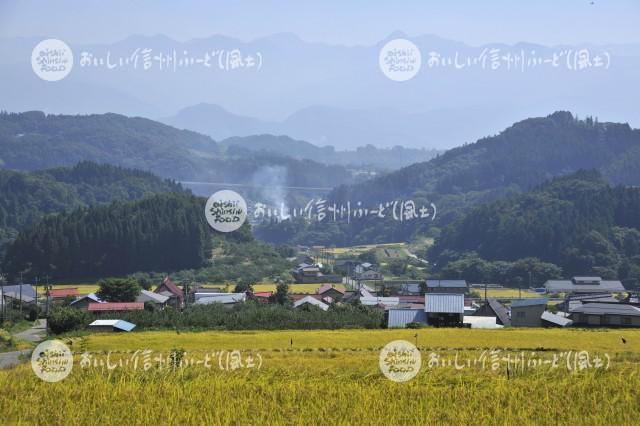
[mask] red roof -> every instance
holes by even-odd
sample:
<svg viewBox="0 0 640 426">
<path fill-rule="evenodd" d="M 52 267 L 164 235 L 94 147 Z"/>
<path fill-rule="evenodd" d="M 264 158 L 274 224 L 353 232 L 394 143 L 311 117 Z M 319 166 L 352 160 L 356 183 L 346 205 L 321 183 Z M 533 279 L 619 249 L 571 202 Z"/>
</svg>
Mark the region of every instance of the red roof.
<svg viewBox="0 0 640 426">
<path fill-rule="evenodd" d="M 328 284 L 325 284 L 316 290 L 317 294 L 322 294 L 332 289 L 337 291 L 342 294 L 344 294 L 345 291 L 341 289 L 337 288 L 332 285 Z"/>
<path fill-rule="evenodd" d="M 266 292 L 256 292 L 252 294 L 256 297 L 260 297 L 267 298 L 271 296 L 272 294 L 272 292 L 270 291 Z"/>
<path fill-rule="evenodd" d="M 156 288 L 155 292 L 157 293 L 161 293 L 165 289 L 182 300 L 184 297 L 183 292 L 176 284 L 172 282 L 168 276 L 163 280 L 163 282 L 161 285 Z"/>
<path fill-rule="evenodd" d="M 47 295 L 53 298 L 64 298 L 70 296 L 77 296 L 79 295 L 78 290 L 77 288 L 61 288 L 57 289 L 53 289 L 49 290 L 48 291 Z"/>
<path fill-rule="evenodd" d="M 89 303 L 88 307 L 88 311 L 121 311 L 144 310 L 144 302 L 119 302 L 117 303 Z"/>
</svg>

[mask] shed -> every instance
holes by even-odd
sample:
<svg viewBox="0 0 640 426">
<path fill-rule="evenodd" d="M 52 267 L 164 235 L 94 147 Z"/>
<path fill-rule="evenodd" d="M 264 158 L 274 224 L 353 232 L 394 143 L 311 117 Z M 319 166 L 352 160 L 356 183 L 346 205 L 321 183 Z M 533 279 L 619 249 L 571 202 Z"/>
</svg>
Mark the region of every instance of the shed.
<svg viewBox="0 0 640 426">
<path fill-rule="evenodd" d="M 629 327 L 640 327 L 640 309 L 630 304 L 616 303 L 586 303 L 574 309 L 570 312 L 570 316 L 575 325 L 592 326 L 606 326 Z"/>
<path fill-rule="evenodd" d="M 135 302 L 141 302 L 143 303 L 148 302 L 163 306 L 169 301 L 170 297 L 165 295 L 149 291 L 143 289 L 137 297 Z"/>
<path fill-rule="evenodd" d="M 412 323 L 425 323 L 426 325 L 427 319 L 426 314 L 423 309 L 404 309 L 390 308 L 387 312 L 387 328 L 404 328 L 407 324 Z"/>
<path fill-rule="evenodd" d="M 560 315 L 558 315 L 548 311 L 544 311 L 541 316 L 542 324 L 543 326 L 554 327 L 565 327 L 569 326 L 573 324 L 572 320 Z"/>
<path fill-rule="evenodd" d="M 464 315 L 464 294 L 436 293 L 427 293 L 425 296 L 425 305 L 424 310 L 427 316 L 427 323 L 436 326 L 462 326 Z"/>
<path fill-rule="evenodd" d="M 92 331 L 113 332 L 130 332 L 136 325 L 123 320 L 108 320 L 96 320 L 90 324 L 89 323 L 89 327 Z"/>
</svg>

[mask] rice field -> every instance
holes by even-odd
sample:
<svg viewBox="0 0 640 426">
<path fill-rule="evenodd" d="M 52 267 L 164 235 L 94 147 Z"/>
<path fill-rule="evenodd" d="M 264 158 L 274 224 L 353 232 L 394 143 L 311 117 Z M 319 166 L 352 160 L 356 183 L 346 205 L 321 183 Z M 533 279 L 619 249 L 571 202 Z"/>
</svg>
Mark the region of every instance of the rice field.
<svg viewBox="0 0 640 426">
<path fill-rule="evenodd" d="M 421 330 L 377 330 L 234 332 L 146 332 L 126 334 L 96 334 L 66 340 L 76 354 L 73 372 L 62 382 L 46 383 L 35 377 L 29 363 L 0 373 L 0 411 L 3 424 L 326 424 L 585 424 L 636 424 L 639 413 L 640 330 L 607 330 L 513 329 L 494 330 L 425 329 Z M 432 363 L 434 354 L 443 359 L 458 359 L 463 366 L 465 360 L 477 359 L 490 348 L 504 354 L 535 353 L 539 359 L 551 359 L 569 351 L 588 351 L 590 356 L 608 354 L 611 361 L 609 368 L 589 368 L 569 371 L 566 367 L 550 368 L 495 369 L 472 365 L 461 369 Z M 184 359 L 203 359 L 208 353 L 238 350 L 246 365 L 237 369 L 219 368 L 223 363 L 214 362 L 211 368 L 195 365 L 166 368 L 151 367 L 146 371 L 129 367 L 81 366 L 83 351 L 89 353 L 93 360 L 109 356 L 112 363 L 131 358 L 137 349 L 167 354 L 174 348 L 185 349 Z M 378 358 L 380 348 L 392 340 L 402 339 L 417 343 L 422 355 L 422 368 L 414 379 L 405 383 L 392 382 L 379 373 Z M 260 356 L 260 366 L 247 367 L 247 359 Z"/>
</svg>

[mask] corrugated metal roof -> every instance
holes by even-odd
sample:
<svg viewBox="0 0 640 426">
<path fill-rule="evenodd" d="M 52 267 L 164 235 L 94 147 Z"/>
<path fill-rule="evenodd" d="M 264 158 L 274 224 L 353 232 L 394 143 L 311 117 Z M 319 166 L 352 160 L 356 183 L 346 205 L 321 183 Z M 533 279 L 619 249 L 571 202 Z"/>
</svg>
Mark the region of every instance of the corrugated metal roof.
<svg viewBox="0 0 640 426">
<path fill-rule="evenodd" d="M 423 309 L 398 309 L 392 308 L 388 310 L 388 318 L 387 325 L 389 328 L 400 327 L 406 327 L 407 324 L 413 322 L 426 323 L 426 314 Z"/>
<path fill-rule="evenodd" d="M 110 326 L 116 329 L 129 332 L 136 327 L 136 325 L 123 320 L 96 320 L 88 326 Z"/>
<path fill-rule="evenodd" d="M 468 283 L 464 280 L 426 280 L 427 287 L 434 288 L 440 287 L 457 288 L 466 288 Z"/>
<path fill-rule="evenodd" d="M 457 313 L 464 314 L 464 294 L 459 294 L 437 293 L 435 294 L 427 294 L 425 297 L 425 312 L 430 313 Z"/>
<path fill-rule="evenodd" d="M 316 298 L 309 296 L 307 296 L 300 299 L 298 301 L 294 302 L 294 308 L 296 308 L 305 304 L 310 304 L 316 306 L 325 311 L 329 310 L 329 305 L 328 305 L 321 301 L 316 299 Z"/>
<path fill-rule="evenodd" d="M 549 302 L 547 298 L 528 298 L 530 299 L 525 299 L 513 300 L 510 307 L 515 308 L 540 305 L 545 305 Z"/>
<path fill-rule="evenodd" d="M 94 294 L 96 293 L 91 293 L 84 296 L 80 297 L 74 301 L 69 304 L 72 305 L 83 300 L 88 299 L 93 301 L 97 303 L 101 303 L 101 300 Z"/>
<path fill-rule="evenodd" d="M 15 293 L 19 295 L 20 293 L 24 296 L 28 296 L 31 298 L 35 299 L 36 295 L 36 290 L 32 285 L 28 284 L 19 284 L 17 285 L 6 285 L 2 287 L 5 294 Z M 21 292 L 20 287 L 22 287 L 22 292 Z"/>
<path fill-rule="evenodd" d="M 570 325 L 573 324 L 573 321 L 563 316 L 557 315 L 553 313 L 548 311 L 544 311 L 540 318 L 544 321 L 545 321 L 558 325 L 562 327 L 565 327 Z"/>
<path fill-rule="evenodd" d="M 501 324 L 506 326 L 510 325 L 511 321 L 509 317 L 508 311 L 506 307 L 499 302 L 496 298 L 492 298 L 487 301 L 489 305 L 496 315 L 497 318 Z"/>
<path fill-rule="evenodd" d="M 620 281 L 612 280 L 603 280 L 598 283 L 600 284 L 576 284 L 570 280 L 548 280 L 544 285 L 548 293 L 549 292 L 581 292 L 585 293 L 612 292 L 617 292 L 626 291 L 623 285 Z"/>
<path fill-rule="evenodd" d="M 149 291 L 143 289 L 136 299 L 137 302 L 153 302 L 162 304 L 167 302 L 170 298 L 167 296 L 162 294 Z"/>
<path fill-rule="evenodd" d="M 364 305 L 373 306 L 380 304 L 394 306 L 399 304 L 399 297 L 379 297 L 375 296 L 367 297 L 364 296 L 360 298 L 360 302 Z"/>
<path fill-rule="evenodd" d="M 640 316 L 640 309 L 629 304 L 617 303 L 587 303 L 572 310 L 571 313 L 580 313 L 594 315 L 613 315 L 636 316 Z"/>
<path fill-rule="evenodd" d="M 217 303 L 228 304 L 244 302 L 246 299 L 246 293 L 219 293 L 215 294 L 211 293 L 195 293 L 195 304 L 206 304 Z"/>
</svg>

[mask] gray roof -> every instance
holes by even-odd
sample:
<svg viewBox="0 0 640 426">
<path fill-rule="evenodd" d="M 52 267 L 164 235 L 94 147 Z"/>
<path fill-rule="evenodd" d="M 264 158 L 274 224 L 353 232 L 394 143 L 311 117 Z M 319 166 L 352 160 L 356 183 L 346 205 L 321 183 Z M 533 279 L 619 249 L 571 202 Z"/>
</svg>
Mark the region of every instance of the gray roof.
<svg viewBox="0 0 640 426">
<path fill-rule="evenodd" d="M 433 293 L 435 294 L 425 294 L 425 312 L 430 313 L 457 313 L 464 314 L 464 294 Z"/>
<path fill-rule="evenodd" d="M 557 315 L 548 311 L 544 311 L 540 318 L 543 320 L 562 327 L 563 327 L 571 325 L 573 321 L 569 319 L 559 315 Z"/>
<path fill-rule="evenodd" d="M 69 304 L 72 305 L 86 299 L 88 299 L 96 303 L 101 303 L 101 301 L 95 293 L 92 293 L 88 294 L 78 298 Z"/>
<path fill-rule="evenodd" d="M 36 291 L 34 287 L 29 284 L 19 284 L 17 285 L 6 285 L 1 288 L 7 295 L 10 293 L 20 294 L 20 287 L 22 287 L 22 296 L 28 296 L 34 300 L 36 296 Z"/>
<path fill-rule="evenodd" d="M 571 280 L 548 280 L 544 285 L 548 292 L 575 292 L 588 293 L 611 292 L 621 292 L 626 290 L 620 281 L 614 280 L 602 280 L 597 284 L 576 284 Z M 575 277 L 583 280 L 586 277 Z M 591 278 L 598 278 L 596 277 L 588 277 Z"/>
<path fill-rule="evenodd" d="M 426 280 L 427 287 L 437 288 L 435 287 L 461 288 L 466 288 L 468 283 L 464 280 Z"/>
<path fill-rule="evenodd" d="M 491 308 L 494 312 L 502 324 L 506 326 L 510 325 L 511 322 L 506 307 L 500 303 L 494 298 L 488 299 L 488 303 Z"/>
<path fill-rule="evenodd" d="M 549 302 L 547 298 L 528 298 L 530 299 L 525 299 L 513 300 L 510 307 L 515 308 L 540 305 L 545 305 Z"/>
<path fill-rule="evenodd" d="M 34 301 L 35 301 L 35 297 L 33 297 L 24 293 L 20 296 L 19 292 L 14 292 L 4 291 L 3 294 L 6 297 L 11 298 L 17 300 L 22 300 L 22 302 L 30 303 Z"/>
<path fill-rule="evenodd" d="M 162 304 L 167 302 L 169 299 L 169 297 L 163 294 L 153 292 L 143 289 L 137 297 L 135 302 L 150 302 Z"/>
<path fill-rule="evenodd" d="M 617 303 L 587 303 L 572 310 L 572 313 L 580 313 L 592 315 L 612 315 L 635 316 L 640 316 L 640 309 L 629 304 Z"/>
</svg>

